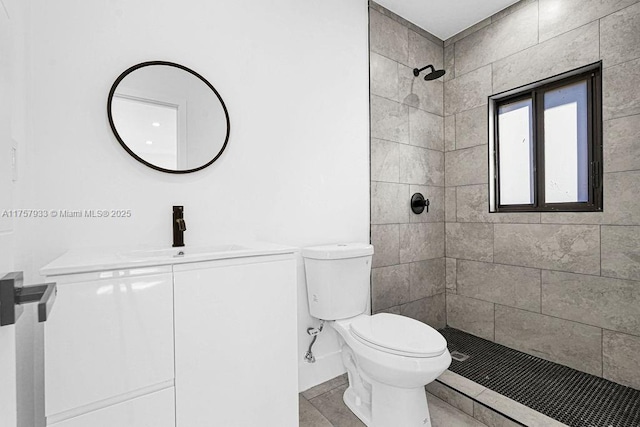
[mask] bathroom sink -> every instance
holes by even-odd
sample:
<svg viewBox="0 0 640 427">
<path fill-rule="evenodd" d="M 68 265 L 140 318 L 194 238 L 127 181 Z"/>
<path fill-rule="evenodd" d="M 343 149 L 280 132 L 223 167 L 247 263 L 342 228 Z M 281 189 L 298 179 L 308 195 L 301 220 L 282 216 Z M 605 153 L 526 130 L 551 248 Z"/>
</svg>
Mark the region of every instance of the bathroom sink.
<svg viewBox="0 0 640 427">
<path fill-rule="evenodd" d="M 187 247 L 189 246 L 182 247 L 158 249 L 140 250 L 136 250 L 118 253 L 121 257 L 138 259 L 180 257 L 202 256 L 210 254 L 211 255 L 215 254 L 220 255 L 232 252 L 248 250 L 248 247 L 232 244 L 225 245 L 201 246 Z"/>
<path fill-rule="evenodd" d="M 251 242 L 240 244 L 226 244 L 176 247 L 148 246 L 112 248 L 92 248 L 71 250 L 51 263 L 41 269 L 41 274 L 47 276 L 72 273 L 158 266 L 173 265 L 188 263 L 282 254 L 297 252 L 296 248 L 264 242 Z"/>
</svg>

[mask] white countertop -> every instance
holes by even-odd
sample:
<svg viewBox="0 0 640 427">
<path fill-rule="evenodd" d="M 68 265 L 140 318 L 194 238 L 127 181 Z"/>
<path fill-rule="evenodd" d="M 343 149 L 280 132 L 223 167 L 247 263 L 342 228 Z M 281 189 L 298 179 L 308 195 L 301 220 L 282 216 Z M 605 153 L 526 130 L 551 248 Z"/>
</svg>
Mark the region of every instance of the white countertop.
<svg viewBox="0 0 640 427">
<path fill-rule="evenodd" d="M 42 268 L 39 273 L 44 276 L 51 276 L 109 270 L 180 264 L 215 260 L 272 255 L 296 253 L 299 248 L 263 242 L 253 242 L 248 244 L 227 244 L 204 246 L 188 246 L 177 248 L 147 248 L 143 247 L 131 248 L 112 248 L 72 249 Z"/>
</svg>

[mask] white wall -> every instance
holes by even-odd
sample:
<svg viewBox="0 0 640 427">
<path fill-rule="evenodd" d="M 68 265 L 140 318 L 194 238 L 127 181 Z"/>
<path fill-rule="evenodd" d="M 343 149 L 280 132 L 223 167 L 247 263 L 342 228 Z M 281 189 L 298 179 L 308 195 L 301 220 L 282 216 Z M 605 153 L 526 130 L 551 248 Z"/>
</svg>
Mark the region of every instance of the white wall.
<svg viewBox="0 0 640 427">
<path fill-rule="evenodd" d="M 5 210 L 9 210 L 18 206 L 22 195 L 13 179 L 11 149 L 23 147 L 26 139 L 26 52 L 25 40 L 27 5 L 19 0 L 0 0 L 0 201 L 0 277 L 15 269 L 15 251 L 17 236 L 17 221 L 1 214 Z M 27 308 L 20 318 L 17 326 L 0 326 L 0 416 L 0 426 L 15 426 L 20 413 L 21 426 L 33 425 L 34 411 L 33 379 L 33 358 L 27 357 L 17 358 L 16 350 L 18 345 L 29 354 L 34 344 L 32 334 L 25 334 L 20 330 L 33 325 L 30 318 L 31 312 Z M 20 388 L 17 383 L 17 378 L 21 379 Z"/>
<path fill-rule="evenodd" d="M 68 249 L 80 247 L 130 245 L 171 245 L 171 205 L 184 204 L 187 226 L 186 245 L 211 244 L 248 239 L 259 239 L 300 246 L 341 241 L 369 241 L 369 196 L 367 0 L 279 1 L 244 0 L 226 1 L 187 0 L 176 2 L 110 0 L 106 2 L 32 0 L 29 115 L 31 130 L 23 185 L 30 196 L 24 207 L 51 209 L 132 209 L 132 219 L 71 219 L 21 220 L 19 226 L 21 247 L 19 263 L 34 278 L 38 269 Z M 130 65 L 149 60 L 166 60 L 184 64 L 203 75 L 218 89 L 230 112 L 231 136 L 226 152 L 213 166 L 198 173 L 182 176 L 159 173 L 138 163 L 120 147 L 107 124 L 106 97 L 115 78 Z M 318 363 L 311 368 L 301 360 L 309 340 L 304 330 L 314 322 L 308 315 L 303 272 L 300 268 L 299 299 L 301 390 L 340 372 L 338 358 L 325 357 L 338 351 L 335 336 L 322 337 L 317 346 Z M 242 310 L 242 301 L 229 301 Z M 266 318 L 259 326 L 269 327 Z"/>
<path fill-rule="evenodd" d="M 13 426 L 16 422 L 16 377 L 15 326 L 5 326 L 0 328 L 0 380 L 3 385 L 0 389 L 0 425 Z M 12 114 L 11 103 L 3 99 L 0 104 L 0 204 L 6 209 L 11 209 L 13 205 L 13 194 L 9 153 L 12 145 L 11 118 Z M 12 63 L 11 58 L 11 21 L 8 12 L 0 0 L 0 93 L 4 94 L 10 92 Z M 0 217 L 0 277 L 13 270 L 13 254 L 14 244 L 13 221 L 9 218 Z"/>
</svg>

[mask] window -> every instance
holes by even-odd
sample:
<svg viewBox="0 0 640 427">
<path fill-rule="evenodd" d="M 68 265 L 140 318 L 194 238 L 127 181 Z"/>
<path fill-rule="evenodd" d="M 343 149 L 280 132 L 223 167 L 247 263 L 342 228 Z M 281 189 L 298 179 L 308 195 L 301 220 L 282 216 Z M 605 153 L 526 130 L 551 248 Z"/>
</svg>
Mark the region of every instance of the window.
<svg viewBox="0 0 640 427">
<path fill-rule="evenodd" d="M 597 63 L 536 83 L 489 97 L 490 212 L 585 211 L 602 211 L 601 63 Z"/>
</svg>

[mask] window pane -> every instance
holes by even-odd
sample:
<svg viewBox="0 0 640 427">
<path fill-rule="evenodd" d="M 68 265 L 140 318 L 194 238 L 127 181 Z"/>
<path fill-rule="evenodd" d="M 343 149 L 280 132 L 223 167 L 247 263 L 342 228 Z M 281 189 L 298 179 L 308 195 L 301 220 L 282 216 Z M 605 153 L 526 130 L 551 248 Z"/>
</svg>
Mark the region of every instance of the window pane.
<svg viewBox="0 0 640 427">
<path fill-rule="evenodd" d="M 546 92 L 544 97 L 545 179 L 545 198 L 547 203 L 578 202 L 587 202 L 589 197 L 588 186 L 587 101 L 587 85 L 585 81 L 551 91 Z"/>
<path fill-rule="evenodd" d="M 532 123 L 532 100 L 528 99 L 503 105 L 498 108 L 499 161 L 500 205 L 534 204 L 534 181 Z"/>
</svg>

